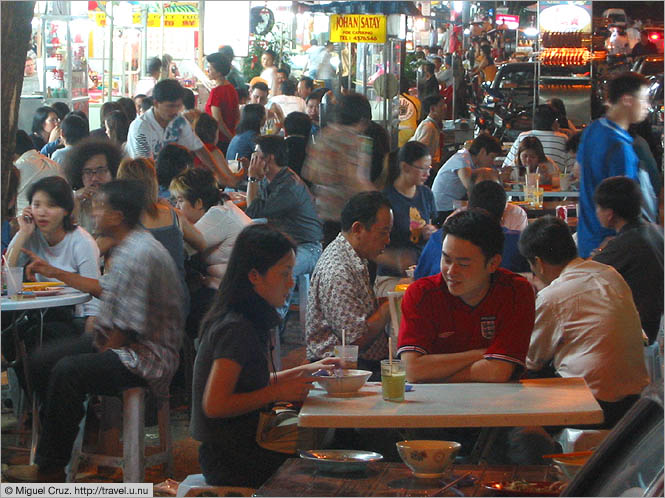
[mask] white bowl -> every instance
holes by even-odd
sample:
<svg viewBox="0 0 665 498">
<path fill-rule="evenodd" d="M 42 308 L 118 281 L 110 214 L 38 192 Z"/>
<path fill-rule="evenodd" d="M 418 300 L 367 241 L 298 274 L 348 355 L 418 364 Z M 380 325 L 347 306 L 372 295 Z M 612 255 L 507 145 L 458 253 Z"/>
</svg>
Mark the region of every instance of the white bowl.
<svg viewBox="0 0 665 498">
<path fill-rule="evenodd" d="M 316 383 L 330 394 L 351 393 L 359 390 L 366 382 L 368 378 L 372 375 L 371 371 L 362 370 L 344 369 L 342 372 L 342 376 L 337 376 L 333 375 L 316 377 Z"/>
<path fill-rule="evenodd" d="M 444 476 L 450 468 L 454 460 L 455 456 L 461 447 L 460 443 L 450 441 L 428 440 L 405 440 L 396 443 L 397 449 L 400 456 L 403 461 L 412 471 L 415 477 L 426 478 L 436 478 Z"/>
</svg>

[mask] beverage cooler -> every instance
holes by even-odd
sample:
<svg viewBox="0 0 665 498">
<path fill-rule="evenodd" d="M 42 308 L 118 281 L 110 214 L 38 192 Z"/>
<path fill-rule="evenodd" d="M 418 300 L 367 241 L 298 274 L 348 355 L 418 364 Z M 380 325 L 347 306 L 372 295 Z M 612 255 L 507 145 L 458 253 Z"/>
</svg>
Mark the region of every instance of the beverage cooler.
<svg viewBox="0 0 665 498">
<path fill-rule="evenodd" d="M 388 37 L 385 43 L 381 44 L 371 43 L 358 43 L 356 70 L 355 90 L 367 97 L 372 108 L 372 119 L 382 125 L 389 133 L 392 143 L 396 143 L 399 129 L 399 100 L 401 57 L 404 40 L 394 37 Z"/>
<path fill-rule="evenodd" d="M 45 105 L 49 105 L 57 101 L 65 102 L 73 110 L 83 111 L 88 115 L 88 49 L 87 45 L 90 27 L 90 23 L 87 17 L 63 16 L 41 16 L 41 36 L 42 42 L 41 53 L 37 60 L 37 65 L 40 85 Z"/>
</svg>

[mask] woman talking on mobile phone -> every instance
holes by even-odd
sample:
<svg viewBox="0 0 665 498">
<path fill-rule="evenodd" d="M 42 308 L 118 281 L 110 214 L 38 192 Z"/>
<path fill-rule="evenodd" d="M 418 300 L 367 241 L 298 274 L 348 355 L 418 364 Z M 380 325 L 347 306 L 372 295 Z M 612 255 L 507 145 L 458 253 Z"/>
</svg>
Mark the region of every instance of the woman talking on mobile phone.
<svg viewBox="0 0 665 498">
<path fill-rule="evenodd" d="M 82 228 L 72 224 L 72 212 L 74 208 L 74 200 L 71 187 L 63 178 L 56 176 L 41 179 L 30 187 L 26 193 L 29 204 L 18 217 L 19 230 L 10 242 L 7 252 L 7 265 L 12 266 L 24 266 L 29 263 L 30 257 L 21 249 L 27 249 L 54 266 L 89 278 L 100 279 L 99 250 L 97 244 L 90 234 Z M 86 330 L 91 330 L 92 322 L 98 311 L 98 299 L 94 299 L 76 307 L 73 317 L 84 319 Z M 37 273 L 36 277 L 40 281 L 49 281 Z M 74 320 L 75 325 L 84 320 Z"/>
</svg>

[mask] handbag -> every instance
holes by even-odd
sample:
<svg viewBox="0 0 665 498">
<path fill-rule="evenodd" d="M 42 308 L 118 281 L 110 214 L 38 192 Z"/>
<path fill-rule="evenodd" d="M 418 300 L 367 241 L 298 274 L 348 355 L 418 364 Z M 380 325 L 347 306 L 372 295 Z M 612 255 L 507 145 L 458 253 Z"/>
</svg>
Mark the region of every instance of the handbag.
<svg viewBox="0 0 665 498">
<path fill-rule="evenodd" d="M 268 450 L 286 454 L 295 454 L 298 449 L 315 449 L 316 438 L 314 429 L 299 427 L 297 423 L 298 419 L 298 411 L 289 403 L 280 403 L 274 405 L 268 410 L 260 412 L 256 435 L 256 441 L 259 446 Z"/>
</svg>

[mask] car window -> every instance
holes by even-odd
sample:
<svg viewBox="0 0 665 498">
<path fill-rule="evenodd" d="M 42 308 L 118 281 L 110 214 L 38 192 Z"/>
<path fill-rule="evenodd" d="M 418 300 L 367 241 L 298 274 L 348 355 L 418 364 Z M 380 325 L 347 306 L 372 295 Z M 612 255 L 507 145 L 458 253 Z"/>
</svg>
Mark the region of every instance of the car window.
<svg viewBox="0 0 665 498">
<path fill-rule="evenodd" d="M 533 87 L 533 72 L 525 69 L 526 70 L 520 70 L 504 73 L 502 78 L 499 83 L 499 88 L 509 89 L 510 88 L 529 88 Z"/>
</svg>

